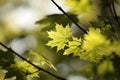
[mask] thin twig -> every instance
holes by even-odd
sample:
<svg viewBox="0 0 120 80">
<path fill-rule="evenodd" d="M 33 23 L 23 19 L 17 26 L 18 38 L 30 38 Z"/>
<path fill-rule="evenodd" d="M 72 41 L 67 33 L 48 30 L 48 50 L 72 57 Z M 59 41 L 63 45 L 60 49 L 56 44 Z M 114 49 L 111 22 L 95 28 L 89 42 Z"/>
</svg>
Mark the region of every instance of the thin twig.
<svg viewBox="0 0 120 80">
<path fill-rule="evenodd" d="M 57 8 L 65 14 L 75 25 L 85 33 L 87 34 L 87 31 L 86 31 L 79 25 L 66 13 L 54 0 L 50 0 L 57 6 Z"/>
<path fill-rule="evenodd" d="M 120 23 L 115 9 L 114 0 L 111 2 L 111 4 L 113 11 L 115 18 L 120 28 Z"/>
<path fill-rule="evenodd" d="M 25 58 L 20 55 L 16 52 L 10 48 L 9 48 L 2 43 L 0 41 L 0 45 L 1 45 L 5 48 L 10 51 L 16 55 L 20 58 L 22 59 L 33 66 L 39 70 L 40 70 L 56 78 L 60 80 L 67 80 L 67 79 L 60 77 L 44 69 L 34 64 Z"/>
</svg>

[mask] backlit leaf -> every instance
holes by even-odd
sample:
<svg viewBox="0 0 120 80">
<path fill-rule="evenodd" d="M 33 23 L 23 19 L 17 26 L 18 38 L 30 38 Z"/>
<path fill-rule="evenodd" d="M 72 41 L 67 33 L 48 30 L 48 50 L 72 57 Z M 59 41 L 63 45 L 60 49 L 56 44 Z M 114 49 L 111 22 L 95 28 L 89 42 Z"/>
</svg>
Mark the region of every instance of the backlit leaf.
<svg viewBox="0 0 120 80">
<path fill-rule="evenodd" d="M 100 58 L 101 60 L 104 55 L 109 55 L 111 50 L 108 49 L 110 42 L 107 38 L 106 40 L 106 38 L 103 34 L 102 36 L 100 29 L 98 29 L 90 28 L 88 34 L 85 34 L 84 39 L 84 41 L 82 47 L 86 52 L 80 54 L 80 57 L 83 59 L 89 60 L 93 62 L 99 62 Z"/>
<path fill-rule="evenodd" d="M 38 64 L 38 66 L 40 62 L 42 66 L 46 65 L 50 67 L 51 68 L 52 68 L 57 71 L 57 70 L 51 62 L 41 54 L 31 50 L 30 53 L 30 58 L 29 56 L 30 59 L 33 58 L 35 63 L 35 60 Z"/>
<path fill-rule="evenodd" d="M 68 41 L 68 40 L 72 33 L 70 32 L 70 28 L 68 24 L 65 28 L 61 25 L 57 24 L 56 23 L 55 29 L 56 27 L 56 31 L 49 31 L 48 34 L 49 36 L 52 40 L 47 43 L 47 45 L 53 47 L 57 47 L 57 49 L 58 51 L 62 49 L 64 49 L 64 48 L 66 45 Z"/>
<path fill-rule="evenodd" d="M 72 53 L 76 56 L 78 56 L 76 55 L 80 53 L 84 51 L 81 49 L 81 41 L 82 43 L 81 39 L 80 39 L 73 37 L 73 41 L 69 41 L 68 44 L 69 48 L 65 50 L 64 55 L 68 55 Z"/>
<path fill-rule="evenodd" d="M 20 70 L 26 74 L 29 74 L 27 76 L 31 77 L 31 78 L 35 77 L 39 77 L 37 70 L 38 72 L 38 69 L 37 69 L 33 66 L 25 61 L 16 61 L 15 66 L 20 69 Z M 34 64 L 35 64 L 35 63 L 34 62 Z"/>
</svg>

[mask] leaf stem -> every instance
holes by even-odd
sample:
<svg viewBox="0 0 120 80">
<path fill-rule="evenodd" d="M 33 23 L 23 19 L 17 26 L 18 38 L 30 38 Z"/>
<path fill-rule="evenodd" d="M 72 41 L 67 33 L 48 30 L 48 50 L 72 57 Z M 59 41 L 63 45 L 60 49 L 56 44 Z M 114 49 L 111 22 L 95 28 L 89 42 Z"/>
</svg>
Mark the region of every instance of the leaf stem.
<svg viewBox="0 0 120 80">
<path fill-rule="evenodd" d="M 85 33 L 87 34 L 87 31 L 86 31 L 79 25 L 66 13 L 54 0 L 51 0 L 57 7 L 60 11 L 64 13 L 75 25 Z"/>
<path fill-rule="evenodd" d="M 33 66 L 39 70 L 40 70 L 56 78 L 60 80 L 67 80 L 67 79 L 60 77 L 44 69 L 34 64 L 25 58 L 20 55 L 16 52 L 10 48 L 9 48 L 6 46 L 1 42 L 0 41 L 0 45 L 1 45 L 5 48 L 10 51 L 16 55 L 20 58 L 22 59 Z"/>
</svg>

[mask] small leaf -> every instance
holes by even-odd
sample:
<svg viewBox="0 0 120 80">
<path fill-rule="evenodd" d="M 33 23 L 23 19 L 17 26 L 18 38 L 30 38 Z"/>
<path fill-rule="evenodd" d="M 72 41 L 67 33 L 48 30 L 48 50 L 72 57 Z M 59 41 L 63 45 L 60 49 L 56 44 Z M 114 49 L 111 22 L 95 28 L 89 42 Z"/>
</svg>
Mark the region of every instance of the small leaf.
<svg viewBox="0 0 120 80">
<path fill-rule="evenodd" d="M 11 77 L 13 78 L 8 78 L 4 80 L 16 80 L 16 77 Z"/>
<path fill-rule="evenodd" d="M 113 62 L 109 60 L 106 60 L 98 66 L 98 74 L 101 75 L 105 75 L 107 73 L 113 73 L 115 69 L 114 70 Z"/>
<path fill-rule="evenodd" d="M 64 55 L 68 55 L 72 53 L 76 56 L 80 53 L 84 51 L 81 49 L 81 44 L 82 40 L 77 38 L 73 37 L 73 41 L 69 41 L 68 44 L 69 48 L 65 50 Z"/>
<path fill-rule="evenodd" d="M 68 24 L 65 28 L 61 25 L 57 24 L 56 24 L 55 28 L 56 26 L 56 31 L 52 31 L 48 32 L 49 37 L 52 39 L 52 40 L 47 43 L 47 45 L 53 47 L 57 47 L 57 49 L 58 51 L 62 49 L 64 49 L 64 48 L 66 45 L 68 41 L 68 40 L 72 33 L 70 32 L 70 28 Z"/>
<path fill-rule="evenodd" d="M 5 76 L 5 72 L 1 69 L 0 70 L 0 80 L 4 80 Z"/>
<path fill-rule="evenodd" d="M 28 76 L 32 78 L 35 77 L 39 77 L 38 73 L 39 74 L 37 71 L 39 70 L 37 69 L 33 66 L 25 61 L 19 61 L 21 60 L 17 61 L 16 61 L 15 65 L 13 65 L 13 69 L 14 67 L 14 66 L 20 69 L 23 73 L 24 71 L 24 74 L 26 74 L 28 73 L 27 77 Z M 35 63 L 34 62 L 34 64 L 35 64 Z"/>
<path fill-rule="evenodd" d="M 52 40 L 47 43 L 48 46 L 55 47 L 56 46 L 58 51 L 62 49 L 64 49 L 64 46 L 65 48 L 67 41 L 68 43 L 68 39 L 71 35 L 70 28 L 68 24 L 65 28 L 61 25 L 57 24 L 56 24 L 55 28 L 56 26 L 56 31 L 52 31 L 48 32 L 49 37 L 52 39 Z"/>
<path fill-rule="evenodd" d="M 14 67 L 10 67 L 6 70 L 9 72 L 7 72 L 5 77 L 7 78 L 11 78 L 15 76 L 16 78 L 16 80 L 27 80 L 26 75 L 20 68 Z M 26 65 L 21 65 L 24 66 Z"/>
<path fill-rule="evenodd" d="M 67 18 L 64 14 L 51 14 L 53 15 L 49 15 L 44 18 L 43 19 L 36 22 L 36 24 L 43 25 L 48 29 L 50 28 L 51 29 L 52 28 L 53 29 L 56 24 L 54 23 L 63 24 L 61 25 L 65 26 L 69 23 L 71 26 L 72 21 Z M 69 16 L 73 17 L 71 18 L 74 19 L 77 23 L 78 20 L 76 15 L 72 14 L 69 14 L 68 12 Z"/>
<path fill-rule="evenodd" d="M 111 45 L 110 44 L 109 50 L 111 50 L 111 52 L 115 52 L 119 57 L 120 55 L 120 41 L 115 40 Z"/>
<path fill-rule="evenodd" d="M 31 50 L 30 53 L 31 57 L 30 58 L 29 56 L 30 60 L 32 56 L 33 59 L 34 57 L 34 59 L 38 64 L 41 63 L 43 67 L 43 65 L 45 65 L 49 66 L 49 67 L 54 69 L 56 72 L 57 70 L 51 62 L 41 54 Z"/>
<path fill-rule="evenodd" d="M 13 53 L 9 51 L 3 52 L 5 51 L 0 50 L 0 66 L 2 66 L 4 67 L 2 68 L 7 67 L 14 63 L 14 59 L 15 57 Z"/>
</svg>

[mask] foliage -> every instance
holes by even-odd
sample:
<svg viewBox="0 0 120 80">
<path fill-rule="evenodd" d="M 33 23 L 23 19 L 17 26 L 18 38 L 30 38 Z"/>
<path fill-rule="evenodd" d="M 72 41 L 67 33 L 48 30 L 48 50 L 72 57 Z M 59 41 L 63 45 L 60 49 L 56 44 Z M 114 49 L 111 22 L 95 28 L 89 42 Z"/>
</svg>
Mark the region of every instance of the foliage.
<svg viewBox="0 0 120 80">
<path fill-rule="evenodd" d="M 6 73 L 5 75 L 5 73 L 8 71 L 0 69 L 0 79 L 3 80 L 16 80 L 16 77 L 9 78 L 5 78 Z"/>
<path fill-rule="evenodd" d="M 97 15 L 99 15 L 99 10 L 97 9 L 97 5 L 96 7 L 93 3 L 95 3 L 89 0 L 66 0 L 65 3 L 66 5 L 70 6 L 70 13 L 77 13 L 78 15 L 77 14 L 78 18 L 78 20 L 79 18 L 81 23 L 86 23 L 84 24 L 88 23 L 87 24 L 91 21 L 97 20 L 96 19 Z M 77 4 L 77 8 L 76 6 Z"/>
<path fill-rule="evenodd" d="M 64 55 L 68 55 L 72 53 L 74 53 L 75 56 L 82 52 L 83 52 L 83 51 L 80 46 L 81 46 L 82 42 L 82 40 L 74 37 L 71 37 L 74 39 L 71 41 L 69 41 L 67 46 L 70 47 L 66 49 L 64 53 Z"/>
<path fill-rule="evenodd" d="M 84 53 L 80 54 L 81 58 L 95 62 L 99 62 L 99 61 L 103 56 L 108 55 L 109 55 L 110 51 L 109 53 L 109 49 L 108 51 L 105 51 L 109 45 L 110 43 L 110 41 L 105 38 L 105 36 L 100 33 L 100 29 L 98 29 L 90 28 L 88 34 L 85 34 L 84 39 L 84 41 L 82 47 L 85 51 Z"/>
<path fill-rule="evenodd" d="M 10 44 L 11 40 L 14 40 L 18 35 L 18 38 L 22 39 L 24 38 L 20 35 L 24 36 L 25 37 L 30 35 L 34 36 L 37 42 L 37 46 L 34 50 L 26 51 L 25 58 L 21 56 L 17 53 L 14 52 L 11 48 L 7 48 L 7 47 L 1 44 L 0 45 L 8 50 L 4 50 L 6 51 L 0 49 L 0 79 L 3 80 L 27 80 L 36 78 L 41 79 L 48 80 L 55 80 L 52 78 L 48 78 L 44 77 L 44 72 L 42 75 L 41 71 L 45 72 L 58 79 L 64 80 L 66 80 L 53 74 L 46 70 L 50 68 L 51 68 L 57 71 L 57 70 L 54 65 L 50 62 L 52 60 L 56 65 L 63 61 L 66 65 L 70 66 L 70 69 L 67 74 L 78 74 L 86 76 L 88 79 L 95 80 L 107 80 L 115 80 L 113 79 L 119 80 L 120 78 L 119 76 L 120 72 L 119 63 L 120 65 L 120 36 L 119 32 L 120 26 L 119 21 L 115 20 L 118 18 L 119 20 L 119 18 L 115 12 L 114 7 L 114 5 L 108 3 L 108 5 L 102 5 L 104 4 L 103 0 L 98 1 L 102 7 L 109 8 L 113 7 L 112 8 L 110 12 L 109 9 L 107 13 L 110 13 L 110 16 L 105 17 L 101 15 L 98 19 L 97 16 L 104 12 L 101 7 L 97 7 L 99 3 L 94 3 L 94 0 L 65 0 L 65 4 L 69 6 L 70 6 L 70 10 L 65 14 L 68 14 L 68 17 L 67 17 L 63 14 L 55 14 L 49 15 L 40 20 L 35 23 L 39 25 L 39 27 L 38 27 L 32 31 L 28 32 L 16 32 L 18 31 L 14 32 L 13 33 L 11 29 L 7 29 L 7 27 L 1 27 L 1 23 L 0 26 L 0 41 Z M 75 33 L 78 35 L 80 34 L 80 36 L 75 37 L 76 35 L 73 36 L 74 28 L 71 27 L 75 27 L 72 23 L 78 24 L 82 23 L 86 25 L 87 26 L 86 30 L 87 34 Z M 85 61 L 86 63 L 85 67 L 81 64 L 84 68 L 78 67 L 81 69 L 74 69 L 77 71 L 71 70 L 75 67 L 79 65 L 77 64 L 71 64 L 69 60 L 73 60 L 71 56 L 71 54 L 73 55 L 76 60 L 79 56 L 79 59 Z M 65 62 L 62 55 L 58 54 L 56 54 L 54 46 L 55 47 L 57 48 L 57 53 L 63 53 L 63 55 L 67 55 L 66 64 Z M 73 22 L 69 19 L 68 18 L 71 18 L 74 20 Z M 0 1 L 0 4 L 5 2 Z M 106 2 L 104 3 L 106 3 L 110 0 L 106 0 Z M 23 60 L 19 59 L 18 57 L 22 58 Z M 53 58 L 50 61 L 49 60 L 49 58 Z M 39 51 L 40 49 L 40 53 L 35 51 Z M 84 30 L 84 28 L 81 24 L 80 27 L 82 26 Z M 65 76 L 69 76 L 64 74 L 63 74 Z M 18 58 L 15 54 L 17 54 Z M 52 49 L 48 48 L 51 47 Z M 29 41 L 28 46 L 30 42 Z M 66 66 L 65 69 L 67 69 Z"/>
<path fill-rule="evenodd" d="M 41 54 L 39 54 L 36 52 L 31 50 L 29 56 L 30 61 L 36 62 L 39 66 L 43 66 L 46 65 L 53 69 L 57 71 L 57 70 L 51 62 Z M 35 71 L 34 70 L 34 72 L 35 72 Z"/>
<path fill-rule="evenodd" d="M 101 32 L 99 28 L 96 29 L 92 28 L 89 29 L 88 34 L 85 34 L 83 39 L 80 38 L 80 39 L 77 38 L 72 36 L 72 39 L 71 39 L 68 37 L 72 35 L 71 34 L 70 27 L 68 27 L 68 24 L 65 28 L 61 25 L 56 24 L 56 31 L 54 32 L 55 31 L 48 32 L 50 38 L 54 40 L 50 41 L 49 41 L 47 45 L 53 47 L 57 47 L 57 49 L 58 51 L 62 49 L 64 49 L 65 50 L 64 55 L 67 55 L 73 53 L 74 56 L 80 56 L 81 59 L 89 60 L 93 62 L 99 62 L 104 56 L 108 56 L 113 52 L 111 51 L 115 52 L 117 50 L 114 50 L 114 48 L 109 49 L 110 45 L 111 47 L 114 45 L 111 46 L 110 43 L 110 39 L 109 41 Z M 67 48 L 67 49 L 65 48 L 66 46 Z M 113 46 L 116 47 L 118 46 Z"/>
<path fill-rule="evenodd" d="M 0 50 L 0 66 L 5 67 L 7 67 L 14 63 L 14 60 L 15 56 L 9 51 L 3 52 L 5 51 Z"/>
<path fill-rule="evenodd" d="M 72 24 L 71 20 L 70 20 L 63 14 L 51 14 L 53 15 L 49 15 L 44 18 L 43 19 L 36 22 L 36 24 L 38 24 L 42 26 L 40 27 L 45 26 L 41 29 L 43 29 L 42 31 L 46 30 L 45 29 L 50 30 L 48 29 L 53 29 L 56 24 L 54 23 L 63 24 L 61 25 L 66 26 L 68 24 L 72 25 L 70 24 Z M 67 13 L 77 22 L 78 21 L 77 16 L 75 14 L 71 14 Z"/>
<path fill-rule="evenodd" d="M 8 80 L 28 80 L 30 78 L 39 77 L 39 70 L 29 63 L 25 61 L 20 60 L 16 58 L 15 57 L 15 56 L 12 52 L 7 50 L 8 51 L 4 51 L 0 50 L 0 65 L 2 68 L 1 67 L 0 72 L 1 76 L 0 74 L 0 79 L 5 80 L 3 79 Z M 45 56 L 40 55 L 37 53 L 33 51 L 30 51 L 29 55 L 35 56 L 34 59 L 35 58 L 41 61 L 38 63 L 34 61 L 33 63 L 38 66 L 42 66 L 46 64 L 48 66 L 54 69 L 55 71 L 56 69 L 49 60 L 44 57 Z M 27 57 L 30 59 L 33 58 L 34 57 Z M 43 65 L 40 65 L 41 64 Z M 2 70 L 3 69 L 5 70 Z"/>
<path fill-rule="evenodd" d="M 53 47 L 57 46 L 57 50 L 65 49 L 63 48 L 65 47 L 67 42 L 68 42 L 68 39 L 71 35 L 70 29 L 68 24 L 65 28 L 63 27 L 61 26 L 63 25 L 56 24 L 56 31 L 52 31 L 48 32 L 50 38 L 52 39 L 54 40 L 52 40 L 48 43 L 46 44 L 49 46 Z"/>
</svg>

